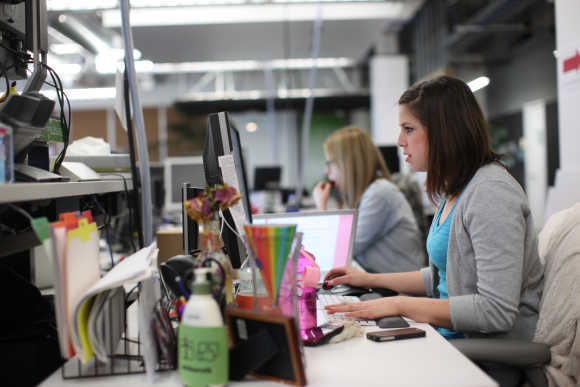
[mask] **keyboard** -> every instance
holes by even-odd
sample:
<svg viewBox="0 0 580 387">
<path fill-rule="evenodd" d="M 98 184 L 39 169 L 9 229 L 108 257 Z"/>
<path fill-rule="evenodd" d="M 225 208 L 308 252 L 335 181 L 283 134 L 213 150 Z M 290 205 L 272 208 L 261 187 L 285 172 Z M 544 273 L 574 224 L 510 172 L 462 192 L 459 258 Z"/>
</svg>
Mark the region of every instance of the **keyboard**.
<svg viewBox="0 0 580 387">
<path fill-rule="evenodd" d="M 347 316 L 343 313 L 328 314 L 324 306 L 345 302 L 360 302 L 359 298 L 354 296 L 343 296 L 332 294 L 317 294 L 317 325 L 320 326 L 327 323 L 335 325 L 340 324 L 346 321 L 356 321 L 362 326 L 376 326 L 376 322 L 373 320 L 369 320 L 350 317 Z"/>
</svg>

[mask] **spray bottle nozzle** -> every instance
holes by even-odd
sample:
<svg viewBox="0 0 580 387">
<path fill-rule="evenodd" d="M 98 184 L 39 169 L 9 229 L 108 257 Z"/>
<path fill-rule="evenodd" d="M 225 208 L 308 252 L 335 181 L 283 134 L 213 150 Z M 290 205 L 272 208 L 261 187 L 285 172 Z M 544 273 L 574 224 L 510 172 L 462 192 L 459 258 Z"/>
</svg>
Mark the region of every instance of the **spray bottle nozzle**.
<svg viewBox="0 0 580 387">
<path fill-rule="evenodd" d="M 207 267 L 203 267 L 201 268 L 195 268 L 194 272 L 193 293 L 196 294 L 210 294 L 210 285 L 212 269 Z"/>
</svg>

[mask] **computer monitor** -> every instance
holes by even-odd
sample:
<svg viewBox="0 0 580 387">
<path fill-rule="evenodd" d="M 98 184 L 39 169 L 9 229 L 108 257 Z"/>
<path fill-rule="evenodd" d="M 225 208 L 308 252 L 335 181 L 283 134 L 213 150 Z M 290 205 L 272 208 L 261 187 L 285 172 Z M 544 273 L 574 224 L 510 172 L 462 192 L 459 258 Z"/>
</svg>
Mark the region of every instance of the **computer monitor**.
<svg viewBox="0 0 580 387">
<path fill-rule="evenodd" d="M 220 184 L 224 181 L 219 163 L 219 156 L 227 155 L 229 154 L 233 155 L 235 170 L 239 187 L 234 187 L 239 191 L 242 196 L 242 204 L 245 220 L 248 224 L 252 222 L 252 216 L 244 161 L 239 132 L 226 112 L 212 113 L 208 117 L 208 129 L 203 154 L 206 182 L 210 185 Z M 232 265 L 236 268 L 240 267 L 244 252 L 243 246 L 234 232 L 227 227 L 223 227 L 222 238 L 228 251 Z M 233 218 L 230 211 L 226 210 L 223 215 L 225 219 L 231 227 L 236 228 Z M 243 233 L 243 230 L 238 230 L 238 233 Z"/>
<path fill-rule="evenodd" d="M 164 162 L 164 172 L 163 176 L 165 191 L 165 195 L 164 207 L 167 212 L 179 212 L 182 208 L 182 193 L 181 188 L 184 183 L 190 183 L 195 187 L 204 187 L 206 183 L 205 176 L 204 162 L 201 156 L 195 157 L 173 157 L 167 158 Z"/>
<path fill-rule="evenodd" d="M 276 189 L 280 188 L 280 184 L 282 167 L 280 166 L 264 166 L 262 167 L 255 167 L 254 172 L 254 179 L 253 190 L 258 191 L 263 190 L 267 190 Z"/>
<path fill-rule="evenodd" d="M 320 211 L 305 211 L 290 213 L 268 214 L 262 214 L 254 216 L 254 224 L 297 224 L 297 230 L 303 234 L 302 246 L 314 255 L 322 273 L 322 278 L 334 267 L 350 265 L 353 257 L 354 243 L 356 236 L 356 227 L 357 211 L 350 210 Z"/>
<path fill-rule="evenodd" d="M 240 187 L 235 187 L 243 197 L 242 200 L 246 222 L 251 223 L 252 217 L 248 191 L 247 177 L 239 132 L 230 118 L 227 112 L 212 113 L 208 117 L 208 129 L 203 154 L 206 180 L 209 185 L 213 185 L 223 183 L 223 179 L 218 159 L 222 155 L 233 154 L 238 183 Z"/>
<path fill-rule="evenodd" d="M 400 163 L 398 151 L 398 145 L 383 145 L 378 147 L 386 163 L 390 173 L 396 173 L 400 172 Z"/>
</svg>

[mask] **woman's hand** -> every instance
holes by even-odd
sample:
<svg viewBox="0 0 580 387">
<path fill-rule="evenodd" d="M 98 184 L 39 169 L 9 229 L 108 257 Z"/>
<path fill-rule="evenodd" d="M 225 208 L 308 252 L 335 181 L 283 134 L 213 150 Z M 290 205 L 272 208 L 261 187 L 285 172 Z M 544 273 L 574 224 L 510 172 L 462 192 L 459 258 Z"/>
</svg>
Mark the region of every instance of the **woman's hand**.
<svg viewBox="0 0 580 387">
<path fill-rule="evenodd" d="M 346 316 L 350 317 L 368 319 L 375 319 L 386 316 L 401 315 L 400 303 L 404 301 L 405 296 L 396 296 L 392 297 L 385 297 L 378 299 L 367 301 L 335 304 L 326 306 L 326 308 L 329 314 L 338 313 L 345 313 Z"/>
<path fill-rule="evenodd" d="M 330 182 L 326 181 L 322 181 L 317 184 L 313 191 L 313 198 L 315 202 L 316 207 L 320 210 L 326 210 L 328 200 L 330 196 L 332 186 Z"/>
<path fill-rule="evenodd" d="M 323 287 L 326 288 L 330 288 L 341 284 L 345 284 L 353 286 L 364 287 L 369 287 L 369 278 L 370 274 L 359 270 L 352 267 L 344 266 L 340 267 L 331 269 L 325 277 Z"/>
</svg>

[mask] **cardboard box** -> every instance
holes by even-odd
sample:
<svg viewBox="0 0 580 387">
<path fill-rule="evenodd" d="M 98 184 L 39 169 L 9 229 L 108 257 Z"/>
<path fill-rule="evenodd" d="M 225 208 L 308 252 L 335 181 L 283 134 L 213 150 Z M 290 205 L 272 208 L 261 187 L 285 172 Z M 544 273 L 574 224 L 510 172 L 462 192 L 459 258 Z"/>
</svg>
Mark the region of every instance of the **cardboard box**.
<svg viewBox="0 0 580 387">
<path fill-rule="evenodd" d="M 175 227 L 177 228 L 169 228 L 163 229 L 158 231 L 156 235 L 157 239 L 157 245 L 159 249 L 158 264 L 162 263 L 174 256 L 184 254 L 183 245 L 183 234 L 181 228 Z"/>
</svg>

